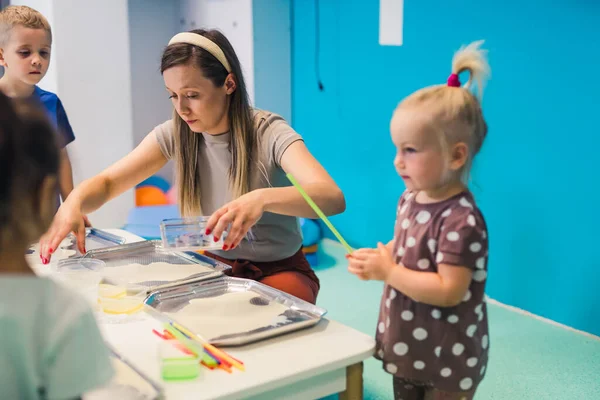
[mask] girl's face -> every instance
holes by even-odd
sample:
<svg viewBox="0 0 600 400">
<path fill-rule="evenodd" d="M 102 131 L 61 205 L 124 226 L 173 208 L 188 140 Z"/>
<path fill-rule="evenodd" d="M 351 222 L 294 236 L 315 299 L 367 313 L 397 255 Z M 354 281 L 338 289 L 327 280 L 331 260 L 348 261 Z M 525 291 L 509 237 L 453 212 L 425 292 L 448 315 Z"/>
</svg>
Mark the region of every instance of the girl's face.
<svg viewBox="0 0 600 400">
<path fill-rule="evenodd" d="M 235 83 L 229 74 L 223 86 L 218 87 L 214 85 L 212 81 L 204 77 L 201 71 L 192 65 L 179 65 L 166 69 L 162 74 L 173 105 L 179 115 L 188 125 L 193 132 L 202 132 L 210 134 L 219 134 L 229 131 L 228 111 L 229 105 L 229 96 L 235 89 Z"/>
<path fill-rule="evenodd" d="M 28 28 L 20 25 L 15 25 L 11 30 L 9 39 L 4 48 L 1 48 L 0 65 L 4 66 L 6 75 L 15 81 L 19 81 L 28 85 L 37 85 L 46 73 L 49 67 L 51 46 L 50 37 L 45 30 Z"/>
<path fill-rule="evenodd" d="M 403 180 L 407 189 L 413 191 L 421 191 L 434 193 L 448 185 L 460 180 L 460 176 L 455 172 L 463 166 L 466 159 L 466 152 L 462 155 L 465 145 L 461 143 L 457 143 L 447 150 L 442 147 L 440 139 L 433 127 L 430 119 L 426 113 L 414 108 L 400 108 L 395 113 L 392 119 L 390 128 L 392 140 L 396 147 L 397 153 L 394 161 L 394 165 L 398 173 Z"/>
</svg>

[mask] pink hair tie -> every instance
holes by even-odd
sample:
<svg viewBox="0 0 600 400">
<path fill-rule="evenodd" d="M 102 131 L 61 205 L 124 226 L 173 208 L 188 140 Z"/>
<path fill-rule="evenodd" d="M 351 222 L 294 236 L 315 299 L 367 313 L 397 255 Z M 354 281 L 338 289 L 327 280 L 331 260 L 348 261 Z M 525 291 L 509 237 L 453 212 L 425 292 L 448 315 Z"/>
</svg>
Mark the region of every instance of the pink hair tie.
<svg viewBox="0 0 600 400">
<path fill-rule="evenodd" d="M 461 85 L 458 75 L 454 73 L 453 73 L 448 77 L 447 81 L 447 85 L 451 87 L 460 87 Z"/>
</svg>

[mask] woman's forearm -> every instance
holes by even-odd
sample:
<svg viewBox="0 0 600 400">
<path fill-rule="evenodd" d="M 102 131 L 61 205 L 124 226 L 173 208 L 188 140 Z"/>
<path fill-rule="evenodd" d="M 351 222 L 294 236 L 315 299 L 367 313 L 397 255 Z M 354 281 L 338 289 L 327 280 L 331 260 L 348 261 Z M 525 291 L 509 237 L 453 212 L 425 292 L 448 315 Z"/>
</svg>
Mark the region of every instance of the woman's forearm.
<svg viewBox="0 0 600 400">
<path fill-rule="evenodd" d="M 100 207 L 111 199 L 110 186 L 109 182 L 101 175 L 99 175 L 84 181 L 73 190 L 67 199 L 66 203 L 78 208 L 84 215 L 90 213 L 100 208 Z"/>
<path fill-rule="evenodd" d="M 284 187 L 282 188 L 271 188 L 259 189 L 264 203 L 264 211 L 285 215 L 307 218 L 318 218 L 317 215 L 295 187 Z M 343 194 L 337 186 L 326 183 L 312 183 L 304 186 L 303 188 L 306 192 L 327 216 L 339 214 L 345 210 L 345 199 Z"/>
<path fill-rule="evenodd" d="M 150 133 L 134 150 L 99 174 L 83 182 L 74 189 L 66 202 L 70 201 L 84 214 L 93 212 L 110 200 L 118 196 L 157 172 L 166 164 L 167 160 L 161 151 L 154 134 Z"/>
</svg>

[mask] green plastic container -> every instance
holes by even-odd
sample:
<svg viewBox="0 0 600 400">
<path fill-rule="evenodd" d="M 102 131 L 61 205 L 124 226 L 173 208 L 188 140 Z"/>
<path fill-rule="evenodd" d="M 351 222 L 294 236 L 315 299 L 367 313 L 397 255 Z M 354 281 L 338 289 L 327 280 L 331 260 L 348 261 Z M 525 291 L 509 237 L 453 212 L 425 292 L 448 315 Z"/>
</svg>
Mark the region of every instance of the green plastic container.
<svg viewBox="0 0 600 400">
<path fill-rule="evenodd" d="M 162 376 L 163 380 L 167 381 L 180 380 L 190 380 L 195 379 L 199 376 L 201 366 L 199 357 L 186 353 L 177 347 L 180 346 L 179 342 L 173 340 L 161 342 L 160 349 L 160 356 Z"/>
</svg>

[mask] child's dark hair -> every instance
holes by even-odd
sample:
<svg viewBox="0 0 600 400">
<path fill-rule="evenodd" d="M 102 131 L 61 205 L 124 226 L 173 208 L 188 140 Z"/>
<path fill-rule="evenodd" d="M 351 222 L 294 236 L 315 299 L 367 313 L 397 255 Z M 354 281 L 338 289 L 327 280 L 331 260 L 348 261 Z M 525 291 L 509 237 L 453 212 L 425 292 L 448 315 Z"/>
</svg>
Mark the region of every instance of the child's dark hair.
<svg viewBox="0 0 600 400">
<path fill-rule="evenodd" d="M 50 125 L 46 116 L 39 108 L 28 102 L 11 100 L 0 92 L 0 246 L 4 244 L 5 235 L 18 235 L 30 239 L 32 229 L 39 229 L 40 217 L 37 213 L 40 209 L 40 188 L 45 178 L 57 174 L 59 166 L 59 152 L 53 130 Z"/>
</svg>

